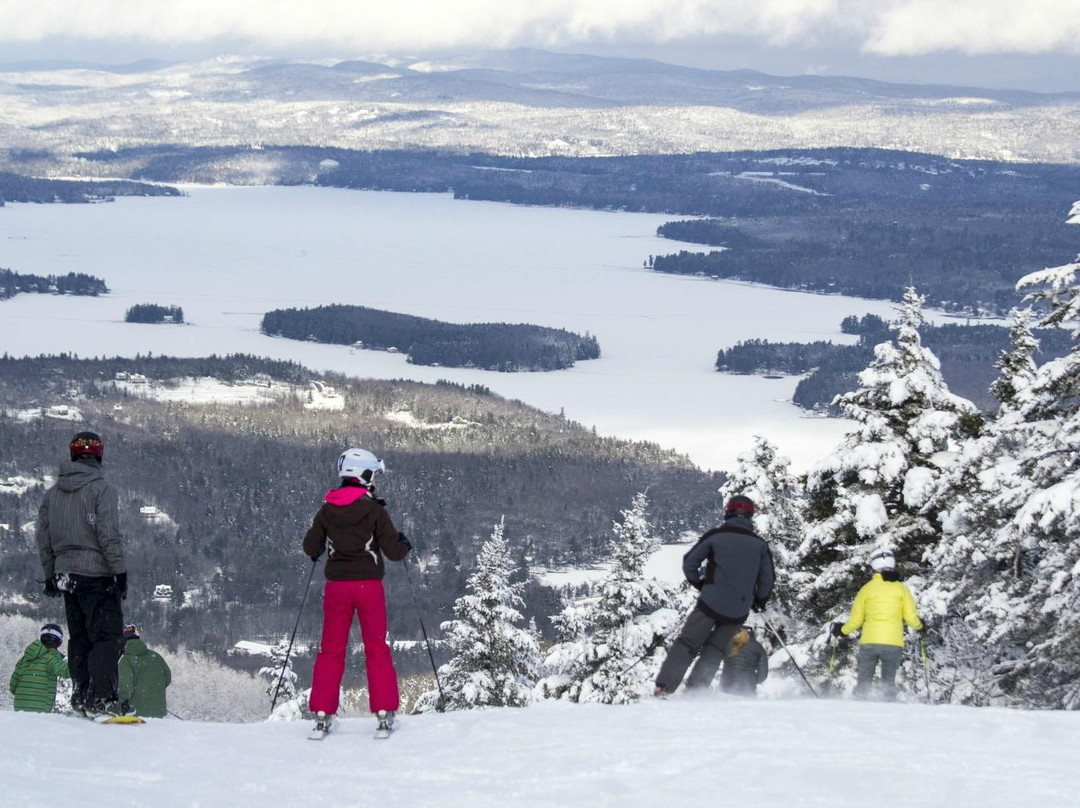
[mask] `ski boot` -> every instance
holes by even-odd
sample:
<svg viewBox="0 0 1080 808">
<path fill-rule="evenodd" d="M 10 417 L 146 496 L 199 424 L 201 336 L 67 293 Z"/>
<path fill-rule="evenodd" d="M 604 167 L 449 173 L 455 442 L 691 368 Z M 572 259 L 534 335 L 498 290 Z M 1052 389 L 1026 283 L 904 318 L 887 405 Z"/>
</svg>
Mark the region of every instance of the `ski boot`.
<svg viewBox="0 0 1080 808">
<path fill-rule="evenodd" d="M 309 734 L 309 740 L 322 740 L 331 732 L 334 715 L 327 715 L 324 711 L 319 711 L 316 715 L 316 724 Z"/>
<path fill-rule="evenodd" d="M 377 739 L 385 739 L 389 737 L 394 728 L 395 711 L 377 711 L 378 725 L 374 737 Z"/>
<path fill-rule="evenodd" d="M 103 723 L 111 719 L 123 716 L 125 715 L 123 705 L 116 699 L 97 699 L 88 704 L 85 709 L 85 716 L 99 723 Z"/>
</svg>

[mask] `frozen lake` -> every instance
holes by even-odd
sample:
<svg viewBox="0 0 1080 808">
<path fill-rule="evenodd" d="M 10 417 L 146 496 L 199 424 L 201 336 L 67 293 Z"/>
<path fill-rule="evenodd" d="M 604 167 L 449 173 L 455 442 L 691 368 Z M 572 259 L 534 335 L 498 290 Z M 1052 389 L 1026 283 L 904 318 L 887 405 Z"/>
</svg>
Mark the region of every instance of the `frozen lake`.
<svg viewBox="0 0 1080 808">
<path fill-rule="evenodd" d="M 495 392 L 567 416 L 610 436 L 650 440 L 686 453 L 703 468 L 725 469 L 750 446 L 755 432 L 768 436 L 802 469 L 829 451 L 845 430 L 844 422 L 804 417 L 789 401 L 797 380 L 720 375 L 713 370 L 717 350 L 751 337 L 787 341 L 844 340 L 838 325 L 846 314 L 893 314 L 890 303 L 780 291 L 767 287 L 657 274 L 642 267 L 649 255 L 698 248 L 656 238 L 654 230 L 671 216 L 529 207 L 453 200 L 449 195 L 408 194 L 297 187 L 189 187 L 185 198 L 123 199 L 100 205 L 10 205 L 0 209 L 0 266 L 28 274 L 83 272 L 105 278 L 113 293 L 98 299 L 23 294 L 0 304 L 0 350 L 16 356 L 73 351 L 83 357 L 145 353 L 191 356 L 242 352 L 295 360 L 313 368 L 357 376 L 485 384 Z M 599 338 L 603 356 L 563 372 L 514 374 L 408 365 L 403 356 L 266 337 L 257 331 L 262 313 L 276 307 L 356 304 L 456 322 L 526 322 L 592 333 Z M 124 311 L 134 303 L 181 305 L 190 326 L 126 325 Z"/>
</svg>

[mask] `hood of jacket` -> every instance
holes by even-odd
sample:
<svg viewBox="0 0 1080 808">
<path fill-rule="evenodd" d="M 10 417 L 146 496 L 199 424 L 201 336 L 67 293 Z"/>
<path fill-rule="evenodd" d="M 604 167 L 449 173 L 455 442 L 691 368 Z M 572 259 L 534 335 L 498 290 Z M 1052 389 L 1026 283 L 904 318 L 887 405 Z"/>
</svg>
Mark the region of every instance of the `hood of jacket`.
<svg viewBox="0 0 1080 808">
<path fill-rule="evenodd" d="M 752 520 L 748 518 L 740 516 L 733 516 L 725 519 L 721 526 L 724 528 L 735 528 L 742 532 L 751 533 L 756 534 Z"/>
<path fill-rule="evenodd" d="M 367 488 L 355 486 L 344 486 L 334 489 L 330 489 L 326 494 L 324 500 L 327 504 L 339 507 L 346 507 L 366 497 L 368 490 Z"/>
<path fill-rule="evenodd" d="M 40 640 L 35 640 L 29 645 L 27 647 L 24 652 L 24 657 L 29 660 L 35 660 L 40 659 L 47 655 L 50 649 L 45 646 Z"/>
<path fill-rule="evenodd" d="M 124 655 L 142 656 L 148 653 L 148 649 L 144 642 L 138 638 L 133 638 L 125 642 L 124 651 Z"/>
<path fill-rule="evenodd" d="M 64 492 L 74 492 L 94 481 L 104 479 L 101 469 L 96 463 L 86 462 L 79 462 L 68 460 L 62 460 L 59 467 L 59 476 L 57 486 Z"/>
</svg>

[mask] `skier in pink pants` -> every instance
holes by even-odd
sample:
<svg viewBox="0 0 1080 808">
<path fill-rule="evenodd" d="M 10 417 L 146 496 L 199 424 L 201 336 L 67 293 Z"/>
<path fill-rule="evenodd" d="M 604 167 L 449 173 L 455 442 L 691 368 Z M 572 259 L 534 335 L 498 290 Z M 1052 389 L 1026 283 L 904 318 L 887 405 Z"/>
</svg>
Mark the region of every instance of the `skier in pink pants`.
<svg viewBox="0 0 1080 808">
<path fill-rule="evenodd" d="M 385 573 L 384 557 L 395 561 L 404 559 L 412 545 L 394 526 L 383 501 L 374 496 L 374 476 L 384 470 L 384 463 L 366 450 L 351 447 L 339 457 L 337 467 L 342 486 L 326 492 L 325 502 L 316 515 L 303 543 L 304 552 L 315 561 L 326 551 L 328 556 L 324 572 L 327 581 L 323 597 L 323 625 L 320 650 L 315 661 L 310 707 L 319 720 L 312 737 L 322 737 L 328 732 L 339 705 L 339 696 L 350 629 L 354 612 L 358 615 L 364 647 L 370 710 L 378 716 L 380 730 L 390 731 L 399 702 L 397 675 L 386 639 L 387 627 L 386 605 L 382 579 Z"/>
</svg>

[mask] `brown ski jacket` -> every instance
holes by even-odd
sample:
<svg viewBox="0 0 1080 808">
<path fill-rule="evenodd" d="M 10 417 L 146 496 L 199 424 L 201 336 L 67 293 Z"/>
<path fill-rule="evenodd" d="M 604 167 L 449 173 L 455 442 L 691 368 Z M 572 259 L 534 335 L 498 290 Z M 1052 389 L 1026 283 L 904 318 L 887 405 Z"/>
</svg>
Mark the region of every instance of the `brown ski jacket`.
<svg viewBox="0 0 1080 808">
<path fill-rule="evenodd" d="M 400 541 L 400 534 L 394 526 L 384 505 L 370 495 L 367 489 L 354 486 L 344 486 L 329 491 L 304 539 L 303 548 L 308 557 L 316 558 L 326 551 L 328 556 L 324 571 L 327 580 L 356 580 L 383 579 L 385 572 L 384 556 L 394 561 L 404 559 L 409 547 Z"/>
</svg>

